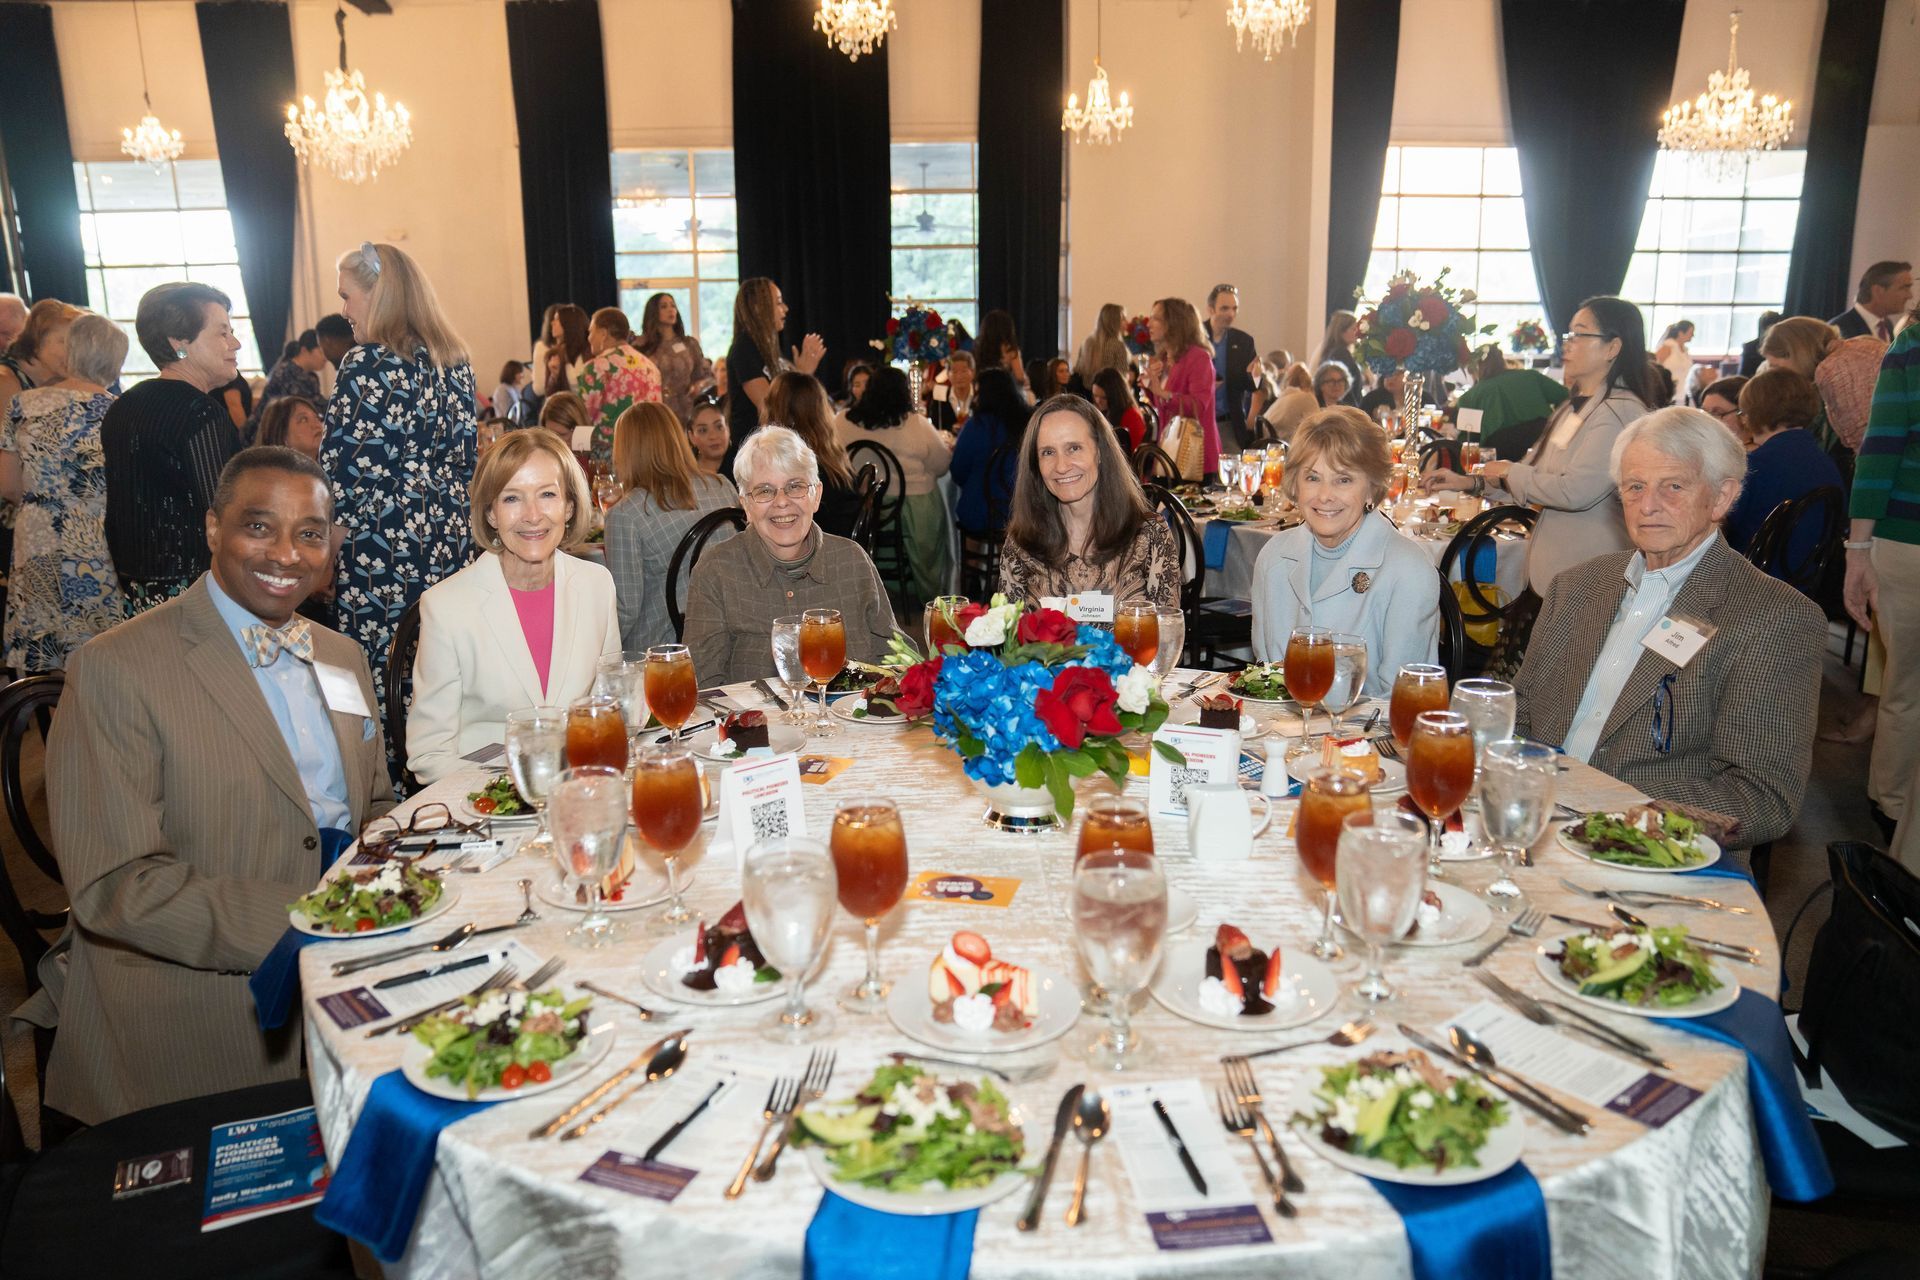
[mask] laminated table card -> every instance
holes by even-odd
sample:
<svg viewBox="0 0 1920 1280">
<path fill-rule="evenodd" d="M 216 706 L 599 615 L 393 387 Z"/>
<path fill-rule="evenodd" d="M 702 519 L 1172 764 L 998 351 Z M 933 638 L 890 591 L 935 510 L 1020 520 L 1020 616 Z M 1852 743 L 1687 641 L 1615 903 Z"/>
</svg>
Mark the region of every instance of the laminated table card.
<svg viewBox="0 0 1920 1280">
<path fill-rule="evenodd" d="M 312 1203 L 323 1197 L 328 1181 L 327 1163 L 313 1105 L 275 1115 L 213 1126 L 211 1134 L 202 1227 L 203 1233 Z"/>
<path fill-rule="evenodd" d="M 1165 1251 L 1270 1243 L 1271 1235 L 1241 1172 L 1215 1107 L 1196 1078 L 1115 1087 L 1104 1090 L 1113 1114 L 1113 1135 L 1134 1190 L 1136 1207 L 1143 1213 L 1158 1249 Z M 1204 1194 L 1194 1186 L 1152 1104 L 1161 1102 L 1208 1188 Z"/>
<path fill-rule="evenodd" d="M 763 840 L 807 835 L 798 759 L 791 752 L 768 759 L 745 762 L 727 767 L 721 775 L 718 825 L 712 840 L 713 847 L 733 846 L 742 866 L 747 848 Z"/>
<path fill-rule="evenodd" d="M 1240 759 L 1241 735 L 1237 730 L 1182 727 L 1164 727 L 1154 734 L 1154 743 L 1166 743 L 1184 755 L 1187 763 L 1177 764 L 1156 750 L 1150 753 L 1149 778 L 1149 810 L 1154 817 L 1185 818 L 1187 811 L 1185 787 L 1195 784 L 1237 782 Z"/>
<path fill-rule="evenodd" d="M 1519 1014 L 1493 1002 L 1480 1002 L 1450 1019 L 1491 1047 L 1500 1066 L 1534 1083 L 1652 1127 L 1660 1128 L 1699 1097 L 1700 1092 L 1623 1056 L 1611 1053 L 1584 1038 L 1532 1023 Z"/>
<path fill-rule="evenodd" d="M 427 952 L 368 971 L 361 985 L 319 997 L 317 1005 L 343 1030 L 412 1014 L 470 992 L 505 963 L 512 963 L 521 975 L 536 973 L 543 960 L 515 939 L 483 949 L 475 944 L 442 953 Z M 445 970 L 437 976 L 381 988 L 375 984 L 422 970 Z"/>
</svg>

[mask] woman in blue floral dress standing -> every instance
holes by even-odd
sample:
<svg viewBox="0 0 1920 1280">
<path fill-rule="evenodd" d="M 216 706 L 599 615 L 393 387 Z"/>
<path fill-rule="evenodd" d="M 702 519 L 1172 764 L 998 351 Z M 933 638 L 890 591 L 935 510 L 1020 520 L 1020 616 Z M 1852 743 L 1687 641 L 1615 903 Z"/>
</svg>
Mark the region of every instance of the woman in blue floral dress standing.
<svg viewBox="0 0 1920 1280">
<path fill-rule="evenodd" d="M 365 648 L 378 699 L 386 698 L 384 668 L 393 632 L 405 610 L 430 586 L 464 567 L 471 557 L 466 495 L 476 456 L 476 386 L 466 349 L 441 312 L 431 284 L 409 256 L 389 244 L 365 243 L 337 260 L 339 296 L 358 343 L 342 360 L 327 413 L 321 460 L 335 487 L 335 521 L 345 528 L 337 579 L 338 628 Z"/>
</svg>

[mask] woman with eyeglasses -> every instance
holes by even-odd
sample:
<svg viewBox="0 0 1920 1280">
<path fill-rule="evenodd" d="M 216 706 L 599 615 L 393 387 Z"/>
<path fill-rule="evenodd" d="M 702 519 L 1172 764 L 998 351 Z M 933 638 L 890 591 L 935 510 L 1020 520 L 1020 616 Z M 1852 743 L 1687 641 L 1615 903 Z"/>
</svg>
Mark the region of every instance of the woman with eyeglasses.
<svg viewBox="0 0 1920 1280">
<path fill-rule="evenodd" d="M 1479 475 L 1466 476 L 1445 468 L 1427 474 L 1421 483 L 1430 491 L 1452 490 L 1487 495 L 1490 502 L 1530 504 L 1541 511 L 1528 545 L 1527 577 L 1532 591 L 1543 596 L 1557 573 L 1601 554 L 1631 549 L 1618 495 L 1609 471 L 1613 442 L 1627 425 L 1659 402 L 1645 345 L 1643 320 L 1638 306 L 1615 296 L 1588 298 L 1574 315 L 1571 331 L 1562 335 L 1565 382 L 1571 396 L 1551 414 L 1540 439 L 1521 461 L 1487 462 Z"/>
<path fill-rule="evenodd" d="M 614 471 L 627 495 L 606 512 L 606 564 L 615 581 L 622 648 L 630 650 L 677 642 L 667 607 L 666 588 L 672 556 L 689 529 L 708 513 L 737 505 L 735 489 L 717 475 L 699 472 L 684 445 L 685 435 L 672 411 L 663 404 L 643 403 L 628 407 L 616 424 L 612 458 Z M 709 549 L 733 532 L 722 527 L 707 543 Z M 682 577 L 678 603 L 684 609 L 687 582 Z"/>
<path fill-rule="evenodd" d="M 885 655 L 895 622 L 886 591 L 872 562 L 856 542 L 823 532 L 813 521 L 821 493 L 819 465 L 812 449 L 792 430 L 771 424 L 751 434 L 735 456 L 734 473 L 749 527 L 743 533 L 705 551 L 690 577 L 684 638 L 702 684 L 728 683 L 768 676 L 774 671 L 769 637 L 774 619 L 815 609 L 835 609 L 843 616 L 847 660 L 873 663 Z"/>
<path fill-rule="evenodd" d="M 1336 360 L 1330 360 L 1321 364 L 1313 380 L 1313 390 L 1320 408 L 1330 408 L 1337 404 L 1353 404 L 1357 398 L 1350 394 L 1353 382 L 1347 366 Z"/>
<path fill-rule="evenodd" d="M 1739 403 L 1741 391 L 1750 379 L 1746 376 L 1738 375 L 1717 380 L 1708 385 L 1701 394 L 1701 408 L 1719 421 L 1746 444 L 1746 437 L 1739 420 Z"/>
</svg>

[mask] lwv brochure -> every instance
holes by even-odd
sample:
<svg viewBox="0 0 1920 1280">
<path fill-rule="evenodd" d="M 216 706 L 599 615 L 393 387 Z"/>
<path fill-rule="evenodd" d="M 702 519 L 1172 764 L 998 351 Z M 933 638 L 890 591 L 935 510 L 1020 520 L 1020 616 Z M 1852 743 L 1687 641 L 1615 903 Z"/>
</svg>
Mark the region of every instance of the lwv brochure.
<svg viewBox="0 0 1920 1280">
<path fill-rule="evenodd" d="M 209 1231 L 295 1208 L 321 1199 L 330 1176 L 313 1106 L 309 1106 L 272 1116 L 215 1126 L 212 1131 L 207 1169 L 207 1191 L 201 1231 Z"/>
</svg>

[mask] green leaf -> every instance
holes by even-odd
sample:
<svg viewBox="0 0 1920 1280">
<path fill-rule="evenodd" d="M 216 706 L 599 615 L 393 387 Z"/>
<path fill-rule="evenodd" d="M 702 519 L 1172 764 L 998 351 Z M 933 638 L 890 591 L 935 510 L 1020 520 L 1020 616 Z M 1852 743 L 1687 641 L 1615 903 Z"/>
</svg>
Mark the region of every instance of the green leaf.
<svg viewBox="0 0 1920 1280">
<path fill-rule="evenodd" d="M 1155 701 L 1141 717 L 1140 731 L 1150 735 L 1165 724 L 1171 711 L 1165 703 Z"/>
<path fill-rule="evenodd" d="M 1071 777 L 1059 755 L 1047 756 L 1047 785 L 1063 822 L 1070 819 L 1074 806 L 1074 794 L 1071 783 Z"/>
<path fill-rule="evenodd" d="M 1034 743 L 1029 743 L 1017 754 L 1015 762 L 1015 772 L 1016 780 L 1022 787 L 1035 788 L 1045 784 L 1046 754 Z"/>
<path fill-rule="evenodd" d="M 1068 773 L 1077 778 L 1090 777 L 1099 767 L 1097 762 L 1086 746 L 1079 751 L 1064 753 L 1058 756 Z"/>
<path fill-rule="evenodd" d="M 1187 762 L 1186 758 L 1183 753 L 1166 741 L 1156 739 L 1153 743 L 1154 751 L 1163 758 L 1175 764 L 1184 766 Z"/>
</svg>

